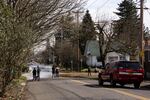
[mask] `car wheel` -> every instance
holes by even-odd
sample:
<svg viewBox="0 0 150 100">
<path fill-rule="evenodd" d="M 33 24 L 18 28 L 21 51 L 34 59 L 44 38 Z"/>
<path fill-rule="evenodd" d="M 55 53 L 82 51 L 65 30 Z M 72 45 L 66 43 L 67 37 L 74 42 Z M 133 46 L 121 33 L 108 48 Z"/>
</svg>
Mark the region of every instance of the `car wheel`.
<svg viewBox="0 0 150 100">
<path fill-rule="evenodd" d="M 122 86 L 120 87 L 124 87 L 125 84 L 123 83 L 119 84 Z"/>
<path fill-rule="evenodd" d="M 112 87 L 115 87 L 116 86 L 116 82 L 114 80 L 112 76 L 110 76 L 110 83 Z"/>
<path fill-rule="evenodd" d="M 140 83 L 134 83 L 134 88 L 138 89 L 140 87 Z"/>
<path fill-rule="evenodd" d="M 103 81 L 101 75 L 99 74 L 98 78 L 98 82 L 99 86 L 103 86 Z"/>
</svg>

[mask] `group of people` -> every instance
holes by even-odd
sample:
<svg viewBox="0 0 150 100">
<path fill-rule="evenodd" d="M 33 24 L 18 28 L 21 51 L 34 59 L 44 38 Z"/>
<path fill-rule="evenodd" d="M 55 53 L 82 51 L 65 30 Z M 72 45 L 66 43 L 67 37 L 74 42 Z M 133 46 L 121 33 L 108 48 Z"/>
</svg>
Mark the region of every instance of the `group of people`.
<svg viewBox="0 0 150 100">
<path fill-rule="evenodd" d="M 33 76 L 33 81 L 37 81 L 35 80 L 39 81 L 40 79 L 40 71 L 41 71 L 38 65 L 37 68 L 33 68 L 32 72 Z M 52 79 L 56 78 L 54 77 L 59 77 L 59 68 L 55 63 L 52 67 Z"/>
<path fill-rule="evenodd" d="M 36 69 L 35 67 L 32 72 L 33 76 L 33 81 L 34 81 L 38 80 L 39 82 L 40 78 L 40 69 L 38 65 Z"/>
<path fill-rule="evenodd" d="M 59 77 L 59 67 L 55 64 L 53 64 L 52 69 L 52 79 L 56 78 L 54 77 Z"/>
</svg>

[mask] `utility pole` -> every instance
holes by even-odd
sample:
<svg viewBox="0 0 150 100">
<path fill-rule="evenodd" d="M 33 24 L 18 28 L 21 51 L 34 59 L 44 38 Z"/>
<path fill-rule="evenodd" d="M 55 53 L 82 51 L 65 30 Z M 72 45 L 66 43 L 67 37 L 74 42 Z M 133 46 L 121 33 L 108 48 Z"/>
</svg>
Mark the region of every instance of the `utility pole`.
<svg viewBox="0 0 150 100">
<path fill-rule="evenodd" d="M 77 53 L 78 67 L 78 72 L 80 69 L 80 58 L 79 45 L 79 14 L 82 13 L 83 13 L 83 11 L 77 10 L 78 11 L 73 11 L 74 14 L 75 12 L 77 24 L 76 26 L 77 28 L 77 35 L 78 33 L 77 39 L 78 37 L 77 43 L 78 47 L 77 45 Z"/>
<path fill-rule="evenodd" d="M 142 67 L 144 67 L 144 39 L 143 26 L 143 12 L 144 0 L 140 0 L 140 34 L 141 38 L 140 41 L 141 39 L 140 48 L 140 59 Z"/>
<path fill-rule="evenodd" d="M 62 56 L 63 50 L 62 52 L 63 48 L 63 42 L 64 32 L 63 28 L 64 20 L 63 15 L 60 22 L 60 35 L 59 33 L 60 38 L 60 42 L 59 53 L 59 57 L 58 62 L 61 66 L 62 64 Z"/>
</svg>

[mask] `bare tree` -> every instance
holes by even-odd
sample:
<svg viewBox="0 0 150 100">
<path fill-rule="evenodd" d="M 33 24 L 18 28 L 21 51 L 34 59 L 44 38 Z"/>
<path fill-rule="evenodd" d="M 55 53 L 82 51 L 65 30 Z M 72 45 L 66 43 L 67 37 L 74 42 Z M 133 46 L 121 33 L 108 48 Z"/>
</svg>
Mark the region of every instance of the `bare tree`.
<svg viewBox="0 0 150 100">
<path fill-rule="evenodd" d="M 105 65 L 105 60 L 107 53 L 113 51 L 117 51 L 117 49 L 113 46 L 115 41 L 116 34 L 114 32 L 113 34 L 112 27 L 112 26 L 110 22 L 106 20 L 103 21 L 99 22 L 98 22 L 97 26 L 98 32 L 97 33 L 99 44 L 100 59 L 102 62 L 102 67 L 106 66 Z"/>
<path fill-rule="evenodd" d="M 3 82 L 1 83 L 5 83 L 10 81 L 13 79 L 12 76 L 14 72 L 19 73 L 21 72 L 21 65 L 26 62 L 26 59 L 28 56 L 32 47 L 38 43 L 45 40 L 48 37 L 52 36 L 53 32 L 57 29 L 58 23 L 62 15 L 75 9 L 77 8 L 81 9 L 80 8 L 83 3 L 83 0 L 0 0 L 0 50 L 1 48 L 0 57 L 0 64 L 1 62 L 0 69 L 6 72 L 1 76 L 5 76 Z M 7 84 L 2 84 L 5 85 Z"/>
</svg>

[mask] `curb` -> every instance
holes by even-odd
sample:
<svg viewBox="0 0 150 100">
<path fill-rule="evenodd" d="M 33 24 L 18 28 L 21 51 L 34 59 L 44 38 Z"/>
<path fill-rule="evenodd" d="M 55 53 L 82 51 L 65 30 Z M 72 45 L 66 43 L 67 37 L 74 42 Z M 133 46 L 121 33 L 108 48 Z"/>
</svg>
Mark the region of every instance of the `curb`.
<svg viewBox="0 0 150 100">
<path fill-rule="evenodd" d="M 93 79 L 97 79 L 97 75 L 90 76 L 82 75 L 84 73 L 78 74 L 80 73 L 75 74 L 77 73 L 60 73 L 60 76 L 63 77 L 67 77 L 78 78 L 82 78 Z"/>
</svg>

